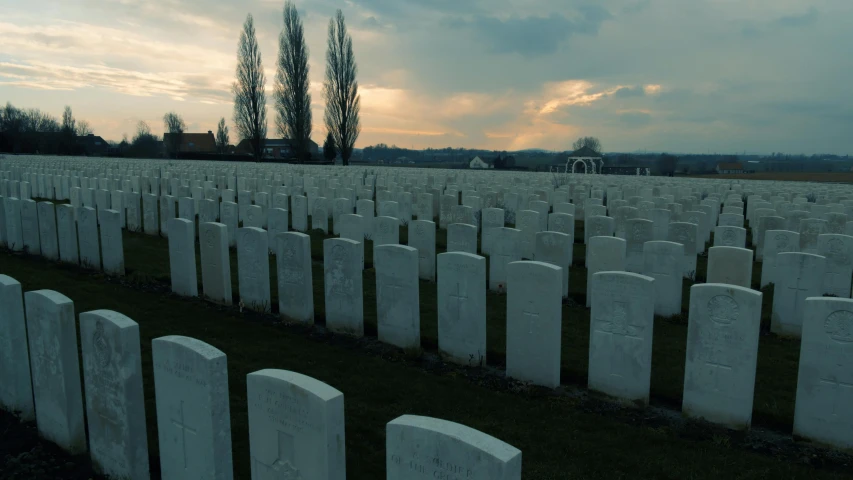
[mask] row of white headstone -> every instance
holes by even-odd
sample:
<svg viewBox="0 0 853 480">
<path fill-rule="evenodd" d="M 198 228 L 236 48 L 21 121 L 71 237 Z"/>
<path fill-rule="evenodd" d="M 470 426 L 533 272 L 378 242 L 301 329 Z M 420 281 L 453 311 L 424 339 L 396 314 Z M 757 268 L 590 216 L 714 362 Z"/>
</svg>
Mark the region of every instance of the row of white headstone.
<svg viewBox="0 0 853 480">
<path fill-rule="evenodd" d="M 122 212 L 110 209 L 98 210 L 88 207 L 77 208 L 66 204 L 55 205 L 49 201 L 35 202 L 34 200 L 0 196 L 0 247 L 5 247 L 13 251 L 23 251 L 27 253 L 103 271 L 111 275 L 122 276 L 125 272 L 122 226 L 120 221 Z"/>
<path fill-rule="evenodd" d="M 683 412 L 735 428 L 748 428 L 751 421 L 762 294 L 748 288 L 752 251 L 735 247 L 711 247 L 708 284 L 693 285 L 691 293 Z M 591 310 L 589 387 L 629 402 L 648 403 L 655 305 L 662 292 L 677 284 L 679 313 L 681 297 L 681 244 L 662 241 L 645 242 L 644 267 L 652 272 L 647 276 L 623 271 L 602 271 L 590 273 Z M 561 366 L 562 268 L 541 262 L 513 261 L 507 265 L 506 372 L 509 377 L 549 387 L 559 387 Z M 467 365 L 484 364 L 486 351 L 485 258 L 466 252 L 449 252 L 438 255 L 438 346 L 448 360 Z M 420 347 L 418 249 L 400 245 L 380 245 L 375 250 L 378 340 L 404 348 Z M 334 238 L 324 240 L 324 279 L 327 328 L 334 332 L 363 336 L 362 252 L 360 243 L 350 239 Z M 276 235 L 280 314 L 305 323 L 314 321 L 309 236 L 294 231 Z M 238 255 L 240 296 L 248 306 L 262 307 L 269 304 L 267 233 L 251 226 L 238 230 Z M 203 279 L 215 278 L 223 290 L 231 285 L 224 225 L 209 222 L 201 227 L 221 232 L 215 245 L 217 260 L 203 254 Z M 182 250 L 193 246 L 192 224 L 188 220 L 175 219 L 169 244 L 184 239 L 182 247 L 173 249 L 172 259 L 194 258 L 194 253 Z M 625 240 L 613 237 L 591 237 L 592 253 L 600 243 L 602 251 L 624 263 Z M 809 404 L 844 395 L 845 391 L 822 390 L 814 401 L 804 393 L 802 402 Z M 780 274 L 788 275 L 785 259 L 810 254 L 780 253 Z M 783 332 L 799 336 L 809 315 L 802 309 L 804 317 L 796 318 L 798 329 Z M 185 277 L 176 270 L 172 277 L 185 279 L 189 287 L 196 285 L 195 271 Z M 195 268 L 192 261 L 175 269 Z M 828 375 L 833 374 L 831 366 L 823 366 Z M 730 271 L 741 271 L 730 279 Z M 674 284 L 661 277 L 675 278 Z M 751 256 L 742 259 L 742 250 Z"/>
<path fill-rule="evenodd" d="M 104 309 L 79 314 L 82 361 L 82 382 L 78 354 L 76 319 L 72 300 L 53 290 L 22 291 L 20 282 L 0 274 L 0 374 L 0 406 L 28 421 L 35 419 L 39 434 L 73 454 L 89 452 L 96 472 L 116 478 L 142 480 L 150 478 L 139 325 L 121 313 Z M 227 355 L 213 346 L 191 337 L 167 336 L 152 340 L 152 354 L 161 475 L 164 480 L 233 479 Z M 318 380 L 289 370 L 266 369 L 247 374 L 247 395 L 252 479 L 345 479 L 346 475 L 344 393 Z M 407 480 L 417 476 L 452 479 L 521 480 L 521 451 L 478 430 L 445 420 L 404 414 L 386 425 L 386 479 Z"/>
</svg>

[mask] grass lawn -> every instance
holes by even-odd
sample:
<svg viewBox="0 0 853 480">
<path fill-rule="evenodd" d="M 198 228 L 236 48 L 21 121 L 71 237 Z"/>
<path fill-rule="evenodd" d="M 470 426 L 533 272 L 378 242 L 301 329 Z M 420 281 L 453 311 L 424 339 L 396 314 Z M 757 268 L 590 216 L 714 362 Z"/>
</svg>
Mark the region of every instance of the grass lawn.
<svg viewBox="0 0 853 480">
<path fill-rule="evenodd" d="M 167 293 L 166 284 L 129 285 L 73 267 L 58 265 L 39 258 L 0 252 L 0 271 L 22 282 L 24 290 L 54 289 L 74 300 L 76 313 L 97 309 L 113 309 L 129 316 L 140 324 L 149 444 L 154 478 L 159 476 L 151 345 L 151 339 L 166 335 L 188 335 L 209 343 L 228 354 L 232 431 L 235 478 L 250 479 L 245 376 L 262 368 L 288 369 L 312 376 L 344 392 L 346 413 L 347 469 L 348 479 L 384 479 L 384 424 L 402 414 L 427 415 L 462 423 L 506 441 L 523 451 L 523 470 L 525 479 L 660 478 L 694 479 L 741 478 L 846 478 L 849 473 L 838 461 L 783 440 L 781 447 L 768 447 L 750 436 L 713 429 L 706 425 L 663 418 L 648 410 L 621 409 L 586 395 L 558 395 L 543 389 L 528 389 L 476 369 L 450 368 L 436 361 L 433 355 L 414 358 L 370 340 L 328 335 L 314 329 L 272 322 L 270 317 L 215 306 L 201 300 L 181 298 Z M 657 396 L 674 402 L 680 392 L 685 326 L 679 322 L 662 322 L 656 333 L 654 386 Z M 130 278 L 162 282 L 168 263 L 163 240 L 132 234 L 124 235 Z M 583 308 L 566 308 L 564 342 L 564 381 L 582 381 L 586 367 L 586 315 Z M 435 340 L 434 286 L 422 286 L 423 331 L 428 349 Z M 786 362 L 796 362 L 796 354 L 761 363 L 760 377 L 791 375 L 792 386 L 797 372 Z M 491 327 L 497 330 L 504 320 L 502 296 L 489 296 Z M 500 363 L 504 328 L 489 336 L 496 363 Z M 793 348 L 767 336 L 762 341 L 776 342 L 776 347 L 762 347 L 765 356 Z M 767 379 L 761 386 L 767 399 L 782 396 Z M 364 301 L 371 327 L 376 332 L 372 300 Z M 372 272 L 367 272 L 365 286 L 372 289 Z"/>
</svg>

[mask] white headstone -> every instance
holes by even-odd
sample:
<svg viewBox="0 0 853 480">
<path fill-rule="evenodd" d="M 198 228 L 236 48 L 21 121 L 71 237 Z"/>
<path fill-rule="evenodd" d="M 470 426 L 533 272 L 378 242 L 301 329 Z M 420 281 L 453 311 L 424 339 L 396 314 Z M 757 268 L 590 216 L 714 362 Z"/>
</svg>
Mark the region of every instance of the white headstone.
<svg viewBox="0 0 853 480">
<path fill-rule="evenodd" d="M 37 427 L 41 436 L 73 454 L 84 453 L 87 449 L 77 339 L 77 333 L 73 302 L 58 292 L 47 290 L 25 292 L 27 330 Z"/>
<path fill-rule="evenodd" d="M 521 480 L 522 456 L 521 451 L 489 435 L 460 424 L 428 417 L 404 415 L 388 423 L 386 427 L 386 480 L 411 480 L 416 478 L 482 480 Z"/>
<path fill-rule="evenodd" d="M 170 272 L 172 291 L 178 295 L 194 297 L 198 295 L 198 286 L 195 256 L 194 222 L 181 218 L 175 218 L 168 221 L 168 233 Z"/>
<path fill-rule="evenodd" d="M 851 277 L 853 277 L 853 237 L 841 234 L 822 234 L 818 236 L 817 254 L 826 257 L 826 268 L 820 293 L 833 295 L 840 298 L 849 298 L 851 294 Z"/>
<path fill-rule="evenodd" d="M 125 272 L 123 241 L 119 212 L 112 210 L 100 210 L 100 237 L 102 252 L 103 269 L 105 273 L 117 276 L 123 276 Z"/>
<path fill-rule="evenodd" d="M 654 303 L 654 314 L 664 317 L 670 317 L 681 313 L 682 303 L 682 272 L 683 252 L 684 246 L 678 243 L 666 241 L 651 241 L 644 244 L 644 266 L 642 274 L 654 279 L 655 298 Z"/>
<path fill-rule="evenodd" d="M 561 268 L 562 284 L 562 296 L 567 299 L 569 290 L 569 271 L 573 249 L 572 237 L 562 233 L 550 231 L 544 231 L 536 233 L 536 245 L 535 256 L 538 261 L 550 264 Z"/>
<path fill-rule="evenodd" d="M 590 288 L 592 295 L 589 359 L 589 388 L 631 402 L 648 403 L 650 383 L 655 294 L 654 279 L 643 275 L 625 272 L 604 271 L 593 274 Z"/>
<path fill-rule="evenodd" d="M 746 240 L 747 232 L 744 228 L 733 226 L 716 226 L 714 233 L 714 247 L 718 246 L 744 248 L 746 247 Z"/>
<path fill-rule="evenodd" d="M 804 313 L 804 304 L 806 298 L 820 295 L 826 264 L 825 257 L 807 253 L 788 252 L 777 254 L 774 277 L 775 281 L 771 320 L 771 332 L 792 337 L 800 337 Z"/>
<path fill-rule="evenodd" d="M 326 384 L 308 376 L 285 370 L 266 369 L 247 374 L 248 413 L 251 463 L 251 474 L 253 479 L 297 479 L 342 480 L 346 478 L 344 398 L 341 392 Z"/>
<path fill-rule="evenodd" d="M 617 237 L 607 236 L 595 236 L 590 238 L 587 248 L 587 256 L 586 260 L 587 272 L 586 306 L 591 306 L 591 291 L 589 287 L 592 283 L 592 276 L 596 273 L 604 271 L 624 271 L 626 267 L 626 244 L 625 240 Z"/>
<path fill-rule="evenodd" d="M 227 363 L 226 355 L 212 346 L 197 339 L 181 336 L 168 336 L 153 339 L 152 347 L 157 425 L 159 440 L 161 476 L 165 480 L 193 480 L 212 479 L 231 480 L 233 476 L 231 431 Z"/>
<path fill-rule="evenodd" d="M 697 254 L 696 243 L 699 236 L 698 225 L 687 222 L 674 222 L 670 224 L 668 241 L 679 243 L 684 246 L 684 260 L 682 264 L 684 278 L 694 280 L 697 267 Z"/>
<path fill-rule="evenodd" d="M 708 252 L 707 275 L 706 283 L 716 283 L 740 286 L 746 288 L 751 288 L 753 260 L 753 251 L 745 248 L 721 246 L 710 247 Z"/>
<path fill-rule="evenodd" d="M 231 268 L 228 241 L 228 227 L 221 223 L 209 222 L 200 224 L 199 244 L 202 275 L 202 290 L 204 297 L 215 303 L 226 305 L 232 305 L 232 287 Z"/>
<path fill-rule="evenodd" d="M 23 228 L 21 224 L 21 201 L 14 197 L 7 197 L 3 199 L 3 209 L 6 219 L 6 246 L 14 252 L 19 252 L 24 249 L 24 245 Z"/>
<path fill-rule="evenodd" d="M 29 199 L 23 199 L 20 204 L 20 210 L 22 231 L 23 245 L 26 252 L 32 255 L 41 255 L 40 236 L 38 213 L 37 203 L 33 200 Z"/>
<path fill-rule="evenodd" d="M 540 230 L 540 213 L 532 210 L 522 210 L 518 212 L 516 225 L 521 232 L 519 245 L 521 257 L 527 259 L 531 259 L 535 258 L 535 236 Z"/>
<path fill-rule="evenodd" d="M 473 254 L 477 254 L 477 228 L 473 225 L 461 223 L 453 223 L 447 226 L 447 252 L 463 252 Z"/>
<path fill-rule="evenodd" d="M 420 348 L 420 314 L 418 268 L 418 252 L 415 248 L 399 245 L 383 245 L 374 248 L 374 261 L 376 276 L 377 324 L 379 340 L 402 348 Z"/>
<path fill-rule="evenodd" d="M 325 305 L 326 325 L 331 332 L 343 333 L 360 337 L 364 336 L 363 287 L 361 260 L 361 248 L 360 243 L 349 239 L 331 238 L 323 241 Z"/>
<path fill-rule="evenodd" d="M 267 229 L 269 253 L 271 254 L 275 252 L 276 244 L 275 239 L 277 235 L 288 231 L 288 227 L 289 211 L 279 208 L 269 208 L 267 215 L 268 231 Z"/>
<path fill-rule="evenodd" d="M 101 270 L 100 244 L 97 220 L 97 212 L 92 207 L 81 207 L 78 212 L 78 240 L 80 252 L 80 259 L 82 266 L 96 270 Z"/>
<path fill-rule="evenodd" d="M 57 228 L 54 204 L 50 202 L 39 202 L 37 206 L 38 214 L 40 244 L 41 250 L 41 255 L 50 260 L 59 260 L 59 248 L 57 234 Z"/>
<path fill-rule="evenodd" d="M 805 304 L 799 360 L 799 371 L 795 406 L 793 434 L 844 449 L 853 448 L 853 411 L 849 408 L 853 400 L 853 332 L 853 300 L 830 298 L 808 298 Z"/>
<path fill-rule="evenodd" d="M 311 240 L 308 235 L 298 232 L 284 232 L 275 237 L 277 269 L 279 313 L 286 318 L 305 323 L 314 323 L 313 281 L 311 251 Z"/>
<path fill-rule="evenodd" d="M 268 237 L 266 231 L 260 228 L 252 227 L 238 228 L 237 236 L 238 270 L 239 292 L 240 300 L 244 307 L 260 312 L 269 313 L 271 308 Z M 247 217 L 253 214 L 251 206 L 247 212 Z"/>
<path fill-rule="evenodd" d="M 642 272 L 644 268 L 643 259 L 643 246 L 645 242 L 653 240 L 653 229 L 654 225 L 652 221 L 638 218 L 626 220 L 625 225 L 626 253 L 626 270 L 630 272 L 637 273 Z"/>
<path fill-rule="evenodd" d="M 409 224 L 408 239 L 409 246 L 418 249 L 418 270 L 420 279 L 431 281 L 435 281 L 436 277 L 436 245 L 435 241 L 436 231 L 436 227 L 435 223 L 429 220 L 414 220 Z"/>
<path fill-rule="evenodd" d="M 495 229 L 495 233 L 492 253 L 489 257 L 489 290 L 499 292 L 506 292 L 507 282 L 507 268 L 510 262 L 521 261 L 520 243 L 521 231 L 517 229 L 504 227 Z"/>
<path fill-rule="evenodd" d="M 122 314 L 107 310 L 97 310 L 80 314 L 80 331 L 86 400 L 87 420 L 92 463 L 96 472 L 116 478 L 149 479 L 149 465 L 145 407 L 143 388 L 139 328 L 138 324 Z"/>
<path fill-rule="evenodd" d="M 765 240 L 764 257 L 762 265 L 762 271 L 760 285 L 760 289 L 768 285 L 775 282 L 775 270 L 777 254 L 787 252 L 799 252 L 799 233 L 786 230 L 773 230 L 765 232 Z"/>
<path fill-rule="evenodd" d="M 761 315 L 762 293 L 747 288 L 731 285 L 708 283 L 694 285 L 691 289 L 683 399 L 682 410 L 689 417 L 700 418 L 736 429 L 748 429 L 751 423 Z"/>
<path fill-rule="evenodd" d="M 79 253 L 77 239 L 78 234 L 77 227 L 75 208 L 69 205 L 59 205 L 56 207 L 57 221 L 57 231 L 59 255 L 61 261 L 74 264 L 79 264 Z"/>
<path fill-rule="evenodd" d="M 33 401 L 33 390 L 31 381 L 29 352 L 27 340 L 27 328 L 24 313 L 23 297 L 21 283 L 6 275 L 0 274 L 0 408 L 17 415 L 23 421 L 31 421 L 35 419 L 35 413 Z"/>
<path fill-rule="evenodd" d="M 486 359 L 486 262 L 484 257 L 462 252 L 449 252 L 438 255 L 438 286 L 437 293 L 438 323 L 438 347 L 440 352 L 452 362 L 470 366 L 485 366 Z"/>
<path fill-rule="evenodd" d="M 507 285 L 506 376 L 552 388 L 559 386 L 561 361 L 562 285 L 559 267 L 540 262 L 522 262 L 510 263 L 507 268 L 508 286 Z"/>
</svg>

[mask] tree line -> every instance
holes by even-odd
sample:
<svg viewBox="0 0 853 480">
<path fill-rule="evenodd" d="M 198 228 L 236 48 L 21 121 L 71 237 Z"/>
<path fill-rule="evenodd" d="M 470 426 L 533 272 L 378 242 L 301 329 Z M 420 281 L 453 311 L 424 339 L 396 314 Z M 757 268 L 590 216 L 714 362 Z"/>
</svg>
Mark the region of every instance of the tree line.
<svg viewBox="0 0 853 480">
<path fill-rule="evenodd" d="M 0 151 L 31 153 L 74 155 L 82 153 L 82 148 L 77 141 L 77 137 L 87 136 L 93 132 L 90 125 L 86 120 L 77 120 L 74 116 L 70 106 L 65 106 L 61 119 L 38 109 L 25 109 L 17 108 L 7 101 L 7 105 L 0 110 Z"/>
</svg>

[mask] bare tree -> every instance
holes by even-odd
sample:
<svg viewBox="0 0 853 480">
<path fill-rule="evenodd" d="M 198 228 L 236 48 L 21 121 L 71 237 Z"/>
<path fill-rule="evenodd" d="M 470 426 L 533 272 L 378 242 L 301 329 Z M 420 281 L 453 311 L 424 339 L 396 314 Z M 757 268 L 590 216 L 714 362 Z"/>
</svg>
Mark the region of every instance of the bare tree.
<svg viewBox="0 0 853 480">
<path fill-rule="evenodd" d="M 229 130 L 226 124 L 225 118 L 224 117 L 220 119 L 217 127 L 216 142 L 220 154 L 225 154 L 230 142 L 229 135 Z"/>
<path fill-rule="evenodd" d="M 275 96 L 277 115 L 275 120 L 278 133 L 283 137 L 291 140 L 297 157 L 301 162 L 310 155 L 308 148 L 312 127 L 311 97 L 309 93 L 309 81 L 308 50 L 304 37 L 303 26 L 293 1 L 288 0 L 285 4 L 283 13 L 284 27 L 279 38 L 278 68 L 275 80 Z"/>
<path fill-rule="evenodd" d="M 71 106 L 65 106 L 62 118 L 62 130 L 69 133 L 73 135 L 76 131 L 75 120 L 73 116 Z"/>
<path fill-rule="evenodd" d="M 183 135 L 186 129 L 186 125 L 181 116 L 174 112 L 168 112 L 163 118 L 166 133 L 164 136 L 164 142 L 170 153 L 174 155 L 176 160 L 182 144 Z"/>
<path fill-rule="evenodd" d="M 324 84 L 324 94 L 326 102 L 324 119 L 327 131 L 331 134 L 344 165 L 348 165 L 355 142 L 360 133 L 360 97 L 356 78 L 357 70 L 352 47 L 352 39 L 347 30 L 344 17 L 341 10 L 337 10 L 335 17 L 330 20 L 328 32 L 328 47 L 326 57 L 326 76 Z"/>
<path fill-rule="evenodd" d="M 596 137 L 588 136 L 579 138 L 574 142 L 573 146 L 573 150 L 578 150 L 584 147 L 587 147 L 591 149 L 596 153 L 601 154 L 602 146 L 600 140 Z"/>
<path fill-rule="evenodd" d="M 238 54 L 238 63 L 236 71 L 236 80 L 232 87 L 232 91 L 234 95 L 234 119 L 239 137 L 243 140 L 249 140 L 253 154 L 256 160 L 261 160 L 263 152 L 263 144 L 267 134 L 266 111 L 265 81 L 260 50 L 257 41 L 252 17 L 249 13 L 244 24 L 239 41 Z"/>
<path fill-rule="evenodd" d="M 88 121 L 84 120 L 80 120 L 77 124 L 76 129 L 77 129 L 76 136 L 86 136 L 93 133 L 93 131 Z"/>
</svg>

